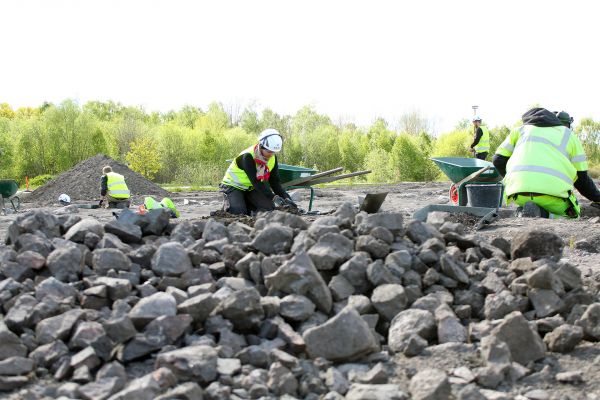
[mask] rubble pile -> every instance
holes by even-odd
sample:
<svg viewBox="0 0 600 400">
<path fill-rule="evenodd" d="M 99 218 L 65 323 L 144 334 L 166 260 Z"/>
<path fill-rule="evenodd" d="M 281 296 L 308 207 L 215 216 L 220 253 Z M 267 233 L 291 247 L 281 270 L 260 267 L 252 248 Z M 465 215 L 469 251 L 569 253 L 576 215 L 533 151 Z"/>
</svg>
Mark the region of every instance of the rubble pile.
<svg viewBox="0 0 600 400">
<path fill-rule="evenodd" d="M 22 199 L 28 203 L 35 203 L 41 205 L 50 205 L 58 203 L 58 197 L 63 193 L 68 194 L 73 202 L 78 201 L 92 202 L 100 198 L 100 192 L 102 168 L 107 165 L 112 167 L 114 171 L 124 176 L 134 201 L 141 203 L 144 196 L 169 197 L 170 193 L 121 163 L 103 154 L 99 154 L 79 163 L 72 168 L 30 193 Z"/>
<path fill-rule="evenodd" d="M 561 371 L 555 375 L 546 359 L 553 353 L 571 352 L 583 341 L 600 341 L 600 305 L 583 285 L 579 269 L 561 259 L 564 242 L 551 232 L 525 231 L 508 240 L 499 237 L 489 241 L 465 233 L 463 226 L 442 213 L 432 213 L 427 223 L 414 220 L 405 222 L 399 213 L 360 214 L 347 202 L 333 214 L 309 223 L 300 216 L 277 211 L 258 216 L 253 228 L 238 221 L 226 225 L 213 219 L 172 223 L 166 210 L 152 210 L 143 216 L 124 209 L 117 220 L 102 224 L 93 218 L 36 211 L 19 216 L 9 227 L 5 246 L 0 248 L 0 295 L 3 317 L 0 323 L 0 388 L 16 398 L 111 399 L 255 399 L 262 398 L 345 399 L 499 399 L 520 396 L 512 388 L 532 377 L 573 384 L 582 381 L 581 371 Z M 447 367 L 454 356 L 466 358 L 460 367 Z M 427 367 L 407 368 L 414 359 Z M 542 398 L 545 391 L 537 388 L 532 395 Z"/>
</svg>

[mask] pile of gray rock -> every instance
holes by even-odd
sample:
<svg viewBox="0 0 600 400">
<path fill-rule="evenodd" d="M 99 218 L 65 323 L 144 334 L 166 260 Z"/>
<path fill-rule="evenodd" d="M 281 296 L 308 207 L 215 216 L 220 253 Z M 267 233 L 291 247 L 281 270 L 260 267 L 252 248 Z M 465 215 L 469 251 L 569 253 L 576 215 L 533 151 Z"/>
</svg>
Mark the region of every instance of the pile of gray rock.
<svg viewBox="0 0 600 400">
<path fill-rule="evenodd" d="M 213 219 L 171 223 L 167 212 L 156 209 L 143 216 L 125 210 L 118 219 L 104 224 L 91 217 L 81 218 L 74 208 L 60 214 L 33 212 L 18 217 L 8 229 L 5 247 L 0 247 L 0 296 L 3 316 L 0 322 L 0 388 L 16 398 L 111 399 L 257 399 L 261 398 L 348 399 L 457 399 L 515 398 L 510 386 L 534 374 L 548 373 L 547 355 L 572 351 L 582 341 L 600 341 L 600 305 L 583 284 L 578 268 L 561 259 L 564 243 L 557 235 L 542 231 L 523 232 L 508 240 L 500 237 L 489 241 L 465 233 L 465 228 L 442 213 L 432 213 L 427 222 L 404 221 L 401 214 L 387 213 L 373 214 L 357 213 L 351 204 L 344 204 L 333 214 L 309 223 L 299 216 L 276 211 L 259 217 L 252 227 L 236 221 L 227 225 Z M 469 365 L 449 370 L 433 360 L 436 353 L 453 348 L 469 354 Z M 581 381 L 581 374 L 573 370 L 554 379 L 575 383 Z M 427 368 L 406 369 L 407 362 L 423 359 Z"/>
</svg>

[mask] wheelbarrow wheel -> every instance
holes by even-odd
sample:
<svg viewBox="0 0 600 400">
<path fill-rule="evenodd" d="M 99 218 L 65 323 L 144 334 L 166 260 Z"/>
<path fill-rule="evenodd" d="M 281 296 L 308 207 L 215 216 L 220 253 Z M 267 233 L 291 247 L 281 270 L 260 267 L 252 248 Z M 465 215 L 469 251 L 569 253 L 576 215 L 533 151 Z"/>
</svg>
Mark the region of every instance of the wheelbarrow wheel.
<svg viewBox="0 0 600 400">
<path fill-rule="evenodd" d="M 459 192 L 457 187 L 456 184 L 452 184 L 449 191 L 449 195 L 450 201 L 452 205 L 458 205 L 459 201 Z"/>
</svg>

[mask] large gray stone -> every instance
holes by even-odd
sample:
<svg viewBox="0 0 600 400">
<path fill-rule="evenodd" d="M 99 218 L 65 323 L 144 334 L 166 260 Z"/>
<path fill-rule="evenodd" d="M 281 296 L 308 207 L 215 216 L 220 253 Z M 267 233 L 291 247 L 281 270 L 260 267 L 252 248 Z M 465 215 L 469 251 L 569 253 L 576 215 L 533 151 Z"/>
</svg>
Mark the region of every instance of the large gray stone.
<svg viewBox="0 0 600 400">
<path fill-rule="evenodd" d="M 411 241 L 417 244 L 422 244 L 429 239 L 433 238 L 437 238 L 443 241 L 443 237 L 440 232 L 435 229 L 432 225 L 422 222 L 418 220 L 411 220 L 407 226 L 407 230 L 406 234 Z"/>
<path fill-rule="evenodd" d="M 218 240 L 223 238 L 228 237 L 228 231 L 225 225 L 220 222 L 218 222 L 212 218 L 210 218 L 205 225 L 202 238 L 208 242 L 215 240 Z"/>
<path fill-rule="evenodd" d="M 532 230 L 518 233 L 512 238 L 511 245 L 511 257 L 513 260 L 518 258 L 529 257 L 534 261 L 541 258 L 551 258 L 560 259 L 564 246 L 564 241 L 558 236 L 551 232 L 536 230 Z"/>
<path fill-rule="evenodd" d="M 192 269 L 192 263 L 184 247 L 179 242 L 169 242 L 160 246 L 152 258 L 151 265 L 154 272 L 162 276 L 178 276 Z"/>
<path fill-rule="evenodd" d="M 372 261 L 367 253 L 363 252 L 357 252 L 347 261 L 340 266 L 339 273 L 342 276 L 356 288 L 358 292 L 363 293 L 369 289 L 371 285 L 368 279 L 367 270 Z"/>
<path fill-rule="evenodd" d="M 354 245 L 351 240 L 340 234 L 333 233 L 329 233 L 320 237 L 315 245 L 309 249 L 308 254 L 312 260 L 315 266 L 319 270 L 330 270 L 340 265 L 351 257 Z"/>
<path fill-rule="evenodd" d="M 139 226 L 132 223 L 127 223 L 122 221 L 116 220 L 112 220 L 104 225 L 105 232 L 113 234 L 120 238 L 123 242 L 128 243 L 137 243 L 141 242 L 142 236 L 142 230 Z"/>
<path fill-rule="evenodd" d="M 92 265 L 95 271 L 100 275 L 105 275 L 109 270 L 113 269 L 116 271 L 129 271 L 132 265 L 131 261 L 122 251 L 112 248 L 106 248 L 104 249 L 97 249 L 93 250 Z"/>
<path fill-rule="evenodd" d="M 4 323 L 13 331 L 19 334 L 23 332 L 23 329 L 31 327 L 32 323 L 32 315 L 36 306 L 38 305 L 38 301 L 32 295 L 24 294 L 19 296 L 13 305 L 5 316 Z"/>
<path fill-rule="evenodd" d="M 60 237 L 61 234 L 59 221 L 56 216 L 47 212 L 35 210 L 17 216 L 15 220 L 9 225 L 7 232 L 7 244 L 15 244 L 19 236 L 26 233 L 34 233 L 35 231 L 39 231 L 49 238 Z"/>
<path fill-rule="evenodd" d="M 47 318 L 38 323 L 36 327 L 36 338 L 39 344 L 46 344 L 58 340 L 65 340 L 69 338 L 71 331 L 74 326 L 84 315 L 84 311 L 80 309 L 73 309 L 61 314 L 53 317 Z"/>
<path fill-rule="evenodd" d="M 406 346 L 408 338 L 413 334 L 416 334 L 427 340 L 435 338 L 437 328 L 433 314 L 429 311 L 416 309 L 409 309 L 401 312 L 392 320 L 388 334 L 388 345 L 391 351 L 396 352 L 403 352 Z"/>
<path fill-rule="evenodd" d="M 89 217 L 83 219 L 74 225 L 68 230 L 64 236 L 65 240 L 70 240 L 74 242 L 83 243 L 83 242 L 87 233 L 92 233 L 100 237 L 104 236 L 104 229 L 101 223 L 94 218 Z"/>
<path fill-rule="evenodd" d="M 416 375 L 411 378 L 410 385 L 410 392 L 413 400 L 445 400 L 451 398 L 451 387 L 445 372 L 441 370 L 433 368 L 419 371 Z"/>
<path fill-rule="evenodd" d="M 36 299 L 41 300 L 47 297 L 51 297 L 59 301 L 61 301 L 70 297 L 76 298 L 78 295 L 78 291 L 74 287 L 59 280 L 54 277 L 49 277 L 38 284 L 35 290 L 35 295 Z"/>
<path fill-rule="evenodd" d="M 173 296 L 170 295 L 163 292 L 158 292 L 148 297 L 142 298 L 131 310 L 128 315 L 129 317 L 136 326 L 143 326 L 160 316 L 172 316 L 177 314 L 177 306 L 176 301 Z"/>
<path fill-rule="evenodd" d="M 169 369 L 177 376 L 185 380 L 192 380 L 197 381 L 202 384 L 207 384 L 215 380 L 217 376 L 217 351 L 210 346 L 200 345 L 198 346 L 190 346 L 164 353 L 159 354 L 156 360 L 155 367 L 157 368 L 164 367 Z"/>
<path fill-rule="evenodd" d="M 360 235 L 369 234 L 374 227 L 382 227 L 387 229 L 397 236 L 404 234 L 403 217 L 401 213 L 381 213 L 369 214 L 362 212 L 356 215 L 354 223 L 357 227 L 357 231 Z"/>
<path fill-rule="evenodd" d="M 375 288 L 371 297 L 371 302 L 379 314 L 387 320 L 390 321 L 400 312 L 406 308 L 408 300 L 402 285 L 394 284 L 385 284 Z"/>
<path fill-rule="evenodd" d="M 16 241 L 15 248 L 19 253 L 28 251 L 32 251 L 40 254 L 45 257 L 49 255 L 54 248 L 51 241 L 47 238 L 41 235 L 28 233 L 26 233 L 19 236 Z"/>
<path fill-rule="evenodd" d="M 484 312 L 485 318 L 492 320 L 499 319 L 512 312 L 518 310 L 519 306 L 518 299 L 508 290 L 501 291 L 503 292 L 488 295 L 485 299 Z"/>
<path fill-rule="evenodd" d="M 377 351 L 379 347 L 367 324 L 361 316 L 352 307 L 347 307 L 338 314 L 323 324 L 319 326 L 311 328 L 304 332 L 303 336 L 308 354 L 311 358 L 322 357 L 332 361 L 341 362 L 360 358 L 370 353 Z"/>
<path fill-rule="evenodd" d="M 293 239 L 293 229 L 289 227 L 276 224 L 267 225 L 263 230 L 261 230 L 252 242 L 252 246 L 259 251 L 265 254 L 270 255 L 275 254 L 288 253 L 292 245 Z"/>
<path fill-rule="evenodd" d="M 253 288 L 249 288 L 233 292 L 222 301 L 218 306 L 218 310 L 223 316 L 233 323 L 234 327 L 241 330 L 249 330 L 258 327 L 264 316 L 264 311 L 261 305 L 260 300 L 261 296 L 257 290 Z"/>
<path fill-rule="evenodd" d="M 177 383 L 177 378 L 173 372 L 168 368 L 161 367 L 150 373 L 139 378 L 133 380 L 122 390 L 111 396 L 108 400 L 148 400 L 155 399 L 160 394 Z"/>
<path fill-rule="evenodd" d="M 460 265 L 447 254 L 443 254 L 440 259 L 441 269 L 444 274 L 453 279 L 461 283 L 469 284 L 469 278 L 467 274 L 461 265 Z"/>
<path fill-rule="evenodd" d="M 83 254 L 79 248 L 75 247 L 63 247 L 55 250 L 50 253 L 47 258 L 47 267 L 55 278 L 64 282 L 79 280 L 79 274 L 82 272 L 84 264 L 84 259 Z"/>
<path fill-rule="evenodd" d="M 534 289 L 529 291 L 528 296 L 535 310 L 538 317 L 542 318 L 553 315 L 564 309 L 565 305 L 563 301 L 554 291 L 545 289 Z"/>
<path fill-rule="evenodd" d="M 0 360 L 4 360 L 13 357 L 25 357 L 27 354 L 27 349 L 18 336 L 9 330 L 2 320 L 0 320 Z"/>
<path fill-rule="evenodd" d="M 306 296 L 295 294 L 291 294 L 281 299 L 280 304 L 280 315 L 289 320 L 294 321 L 303 321 L 309 318 L 315 312 L 315 305 Z"/>
<path fill-rule="evenodd" d="M 291 259 L 287 261 L 273 273 L 265 277 L 265 284 L 270 291 L 280 291 L 290 294 L 298 294 L 305 295 L 316 305 L 318 309 L 326 313 L 330 312 L 332 305 L 332 298 L 331 293 L 324 281 L 322 277 L 316 269 L 310 257 L 302 250 Z"/>
<path fill-rule="evenodd" d="M 60 340 L 40 346 L 36 349 L 30 353 L 29 358 L 35 361 L 37 366 L 48 367 L 52 366 L 55 363 L 61 358 L 69 353 L 67 346 Z"/>
<path fill-rule="evenodd" d="M 579 326 L 564 324 L 555 329 L 544 337 L 544 341 L 548 347 L 548 350 L 553 352 L 566 353 L 571 351 L 580 343 L 583 338 L 583 329 Z"/>
<path fill-rule="evenodd" d="M 576 325 L 582 327 L 585 338 L 589 340 L 598 341 L 600 340 L 600 303 L 595 303 L 588 306 L 585 311 L 581 317 L 576 323 Z"/>
<path fill-rule="evenodd" d="M 364 251 L 370 254 L 374 258 L 376 259 L 385 257 L 389 254 L 390 248 L 389 244 L 383 241 L 384 240 L 377 239 L 371 235 L 362 235 L 357 238 L 355 246 L 356 251 Z"/>
<path fill-rule="evenodd" d="M 34 361 L 28 358 L 15 356 L 0 361 L 0 375 L 25 375 L 30 373 L 34 369 L 35 365 Z"/>
<path fill-rule="evenodd" d="M 345 397 L 346 400 L 407 400 L 409 397 L 402 391 L 402 387 L 397 384 L 367 384 L 353 383 L 347 393 Z"/>
<path fill-rule="evenodd" d="M 491 334 L 495 336 L 501 341 L 505 342 L 510 349 L 512 360 L 517 362 L 523 365 L 527 365 L 530 361 L 535 361 L 544 357 L 546 353 L 546 347 L 539 334 L 532 329 L 527 321 L 520 312 L 516 311 L 505 316 L 503 320 L 497 327 L 492 330 Z"/>
<path fill-rule="evenodd" d="M 196 322 L 204 322 L 208 317 L 215 307 L 217 306 L 218 302 L 212 295 L 212 293 L 204 293 L 193 297 L 179 304 L 177 308 L 179 312 L 188 314 L 192 316 Z"/>
<path fill-rule="evenodd" d="M 85 400 L 104 400 L 120 390 L 124 387 L 124 382 L 121 382 L 118 377 L 106 377 L 81 386 L 78 389 L 79 396 Z"/>
</svg>

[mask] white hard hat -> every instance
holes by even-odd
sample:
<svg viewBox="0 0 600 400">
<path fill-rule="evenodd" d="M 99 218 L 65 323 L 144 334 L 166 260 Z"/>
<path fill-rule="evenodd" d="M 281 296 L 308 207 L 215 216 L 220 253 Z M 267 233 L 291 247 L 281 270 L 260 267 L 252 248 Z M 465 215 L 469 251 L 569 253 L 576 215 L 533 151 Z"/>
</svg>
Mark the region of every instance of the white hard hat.
<svg viewBox="0 0 600 400">
<path fill-rule="evenodd" d="M 276 129 L 269 128 L 262 131 L 258 138 L 260 146 L 270 151 L 277 153 L 281 151 L 283 142 L 281 135 Z"/>
<path fill-rule="evenodd" d="M 70 196 L 67 196 L 69 195 L 62 193 L 64 194 L 59 195 L 58 200 L 61 203 L 70 203 L 71 201 Z"/>
<path fill-rule="evenodd" d="M 481 121 L 481 118 L 480 117 L 476 115 L 477 116 L 474 116 L 472 120 L 473 122 L 477 121 Z"/>
</svg>

